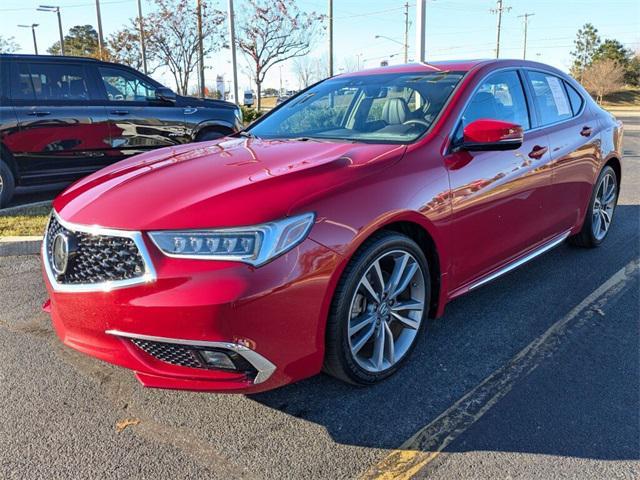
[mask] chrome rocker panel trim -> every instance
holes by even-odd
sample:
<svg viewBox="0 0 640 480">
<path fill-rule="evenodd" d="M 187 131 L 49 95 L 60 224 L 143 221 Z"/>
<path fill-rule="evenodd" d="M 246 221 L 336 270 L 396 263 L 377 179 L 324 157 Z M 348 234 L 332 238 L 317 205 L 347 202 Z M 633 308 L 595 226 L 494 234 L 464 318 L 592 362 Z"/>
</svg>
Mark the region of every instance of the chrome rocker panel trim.
<svg viewBox="0 0 640 480">
<path fill-rule="evenodd" d="M 143 275 L 137 278 L 88 284 L 62 284 L 58 282 L 50 264 L 46 249 L 50 218 L 47 224 L 44 237 L 42 242 L 41 253 L 45 271 L 49 281 L 56 292 L 73 292 L 77 293 L 88 292 L 105 292 L 120 288 L 124 288 L 136 285 L 150 283 L 156 281 L 157 276 L 147 249 L 141 232 L 105 228 L 100 226 L 94 226 L 80 225 L 65 221 L 52 209 L 52 214 L 63 227 L 73 232 L 79 232 L 97 235 L 113 236 L 132 239 L 139 251 L 144 263 L 145 271 Z"/>
<path fill-rule="evenodd" d="M 513 270 L 555 247 L 564 241 L 570 234 L 570 230 L 569 230 L 555 237 L 535 250 L 500 269 L 490 274 L 471 284 L 467 289 L 470 291 L 488 283 Z"/>
<path fill-rule="evenodd" d="M 258 372 L 253 382 L 255 384 L 263 383 L 275 372 L 276 366 L 257 352 L 249 348 L 239 344 L 227 342 L 211 341 L 189 340 L 130 333 L 117 330 L 108 330 L 104 333 L 111 335 L 126 338 L 144 340 L 162 343 L 167 343 L 184 345 L 198 347 L 208 347 L 231 350 L 239 354 L 253 366 Z"/>
</svg>

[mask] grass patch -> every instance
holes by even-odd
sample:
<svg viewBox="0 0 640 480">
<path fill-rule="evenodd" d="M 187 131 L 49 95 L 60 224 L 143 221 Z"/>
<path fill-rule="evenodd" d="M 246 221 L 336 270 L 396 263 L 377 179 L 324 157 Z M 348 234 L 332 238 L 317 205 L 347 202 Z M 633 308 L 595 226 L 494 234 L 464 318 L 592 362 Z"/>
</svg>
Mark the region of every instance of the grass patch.
<svg viewBox="0 0 640 480">
<path fill-rule="evenodd" d="M 628 87 L 624 89 L 607 95 L 603 99 L 603 106 L 608 107 L 640 106 L 640 88 Z"/>
<path fill-rule="evenodd" d="M 51 205 L 43 205 L 34 207 L 26 207 L 10 214 L 6 214 L 0 213 L 0 237 L 7 236 L 43 236 L 46 225 L 51 209 Z"/>
</svg>

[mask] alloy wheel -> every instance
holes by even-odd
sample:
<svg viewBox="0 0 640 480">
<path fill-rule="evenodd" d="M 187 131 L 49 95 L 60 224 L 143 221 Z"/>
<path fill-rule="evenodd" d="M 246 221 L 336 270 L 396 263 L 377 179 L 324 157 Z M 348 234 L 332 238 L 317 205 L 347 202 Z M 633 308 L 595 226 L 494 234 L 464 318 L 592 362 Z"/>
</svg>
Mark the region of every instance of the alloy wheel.
<svg viewBox="0 0 640 480">
<path fill-rule="evenodd" d="M 597 241 L 601 241 L 607 234 L 610 227 L 617 199 L 617 184 L 615 178 L 611 173 L 607 172 L 601 179 L 598 187 L 592 210 L 592 228 L 593 234 Z"/>
<path fill-rule="evenodd" d="M 409 350 L 415 340 L 420 328 L 425 308 L 426 289 L 423 271 L 415 257 L 405 250 L 393 250 L 382 254 L 373 261 L 360 280 L 351 301 L 348 328 L 348 337 L 351 354 L 359 366 L 369 372 L 378 373 L 390 368 L 402 359 Z"/>
</svg>

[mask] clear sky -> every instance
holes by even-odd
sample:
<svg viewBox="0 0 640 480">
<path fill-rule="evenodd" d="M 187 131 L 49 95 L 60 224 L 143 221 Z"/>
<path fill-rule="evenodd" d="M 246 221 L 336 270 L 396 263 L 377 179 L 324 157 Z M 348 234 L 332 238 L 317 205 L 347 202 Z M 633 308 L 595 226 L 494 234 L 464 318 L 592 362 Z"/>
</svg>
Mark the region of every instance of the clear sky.
<svg viewBox="0 0 640 480">
<path fill-rule="evenodd" d="M 504 0 L 504 6 L 512 8 L 503 14 L 501 49 L 501 58 L 521 58 L 523 53 L 523 20 L 520 15 L 533 13 L 529 20 L 527 57 L 567 70 L 571 64 L 570 56 L 576 32 L 585 22 L 594 23 L 602 38 L 615 38 L 634 50 L 640 49 L 640 0 Z M 346 64 L 355 65 L 360 61 L 361 68 L 377 66 L 382 59 L 387 59 L 391 64 L 403 62 L 402 45 L 385 39 L 375 39 L 376 35 L 388 36 L 402 43 L 404 32 L 404 0 L 334 0 L 334 39 L 335 71 L 339 72 Z M 489 11 L 496 6 L 495 0 L 427 0 L 426 39 L 427 59 L 436 60 L 470 58 L 492 58 L 495 54 L 496 32 L 496 16 Z M 1 36 L 12 37 L 21 45 L 20 53 L 34 53 L 30 29 L 18 28 L 17 24 L 38 23 L 37 36 L 41 54 L 59 38 L 55 13 L 39 12 L 35 9 L 39 4 L 58 5 L 62 8 L 62 18 L 65 31 L 73 25 L 86 24 L 97 26 L 95 0 L 0 0 Z M 105 37 L 137 14 L 137 0 L 100 0 Z M 206 58 L 206 83 L 213 85 L 217 74 L 224 74 L 228 80 L 230 71 L 229 50 L 224 50 Z M 415 35 L 414 31 L 415 1 L 409 0 L 409 59 L 414 57 Z M 298 0 L 297 4 L 304 10 L 326 13 L 328 0 Z M 285 64 L 282 69 L 283 84 L 289 88 L 298 88 L 298 83 L 291 64 Z M 317 40 L 312 55 L 317 58 L 326 57 L 327 43 L 325 34 Z M 279 87 L 280 70 L 276 65 L 267 77 L 266 86 Z M 169 76 L 160 71 L 153 76 L 168 86 L 174 87 Z M 249 87 L 249 78 L 241 72 L 239 81 L 241 89 Z M 236 15 L 242 15 L 244 0 L 235 0 Z M 213 5 L 226 11 L 226 0 L 213 0 Z M 147 11 L 153 7 L 151 2 L 143 0 L 143 10 Z M 239 66 L 246 68 L 246 60 L 238 53 Z"/>
</svg>

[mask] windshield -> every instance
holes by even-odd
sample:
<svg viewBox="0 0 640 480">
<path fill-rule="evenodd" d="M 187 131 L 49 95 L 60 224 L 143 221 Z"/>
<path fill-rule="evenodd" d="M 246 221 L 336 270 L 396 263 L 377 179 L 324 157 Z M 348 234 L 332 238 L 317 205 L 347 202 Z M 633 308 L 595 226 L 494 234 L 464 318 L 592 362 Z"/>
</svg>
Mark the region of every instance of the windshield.
<svg viewBox="0 0 640 480">
<path fill-rule="evenodd" d="M 267 116 L 249 130 L 253 135 L 264 138 L 290 139 L 295 138 L 330 139 L 379 143 L 407 143 L 416 139 L 428 130 L 462 76 L 462 72 L 422 72 L 418 73 L 399 73 L 329 79 L 302 93 L 285 105 Z"/>
</svg>

